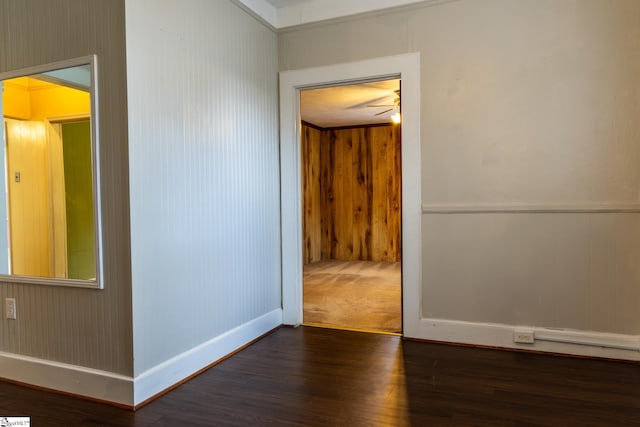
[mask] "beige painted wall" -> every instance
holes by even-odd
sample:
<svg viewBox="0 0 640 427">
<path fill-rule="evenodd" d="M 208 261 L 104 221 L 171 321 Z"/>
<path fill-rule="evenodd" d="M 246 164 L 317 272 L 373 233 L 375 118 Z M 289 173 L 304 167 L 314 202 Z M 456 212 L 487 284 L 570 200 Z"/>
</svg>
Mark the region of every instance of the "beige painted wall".
<svg viewBox="0 0 640 427">
<path fill-rule="evenodd" d="M 124 0 L 61 0 L 53 2 L 48 0 L 5 0 L 0 3 L 0 72 L 14 70 L 92 54 L 96 54 L 98 63 L 100 124 L 99 131 L 102 201 L 102 213 L 104 276 L 104 290 L 93 290 L 0 282 L 0 300 L 9 297 L 16 298 L 18 318 L 13 320 L 0 319 L 0 351 L 102 370 L 123 375 L 132 375 L 133 369 L 129 219 L 127 127 L 124 12 Z M 2 373 L 13 376 L 16 372 Z"/>
<path fill-rule="evenodd" d="M 560 0 L 513 1 L 509 0 L 459 0 L 404 8 L 286 30 L 279 34 L 279 64 L 283 71 L 413 52 L 421 52 L 421 109 L 423 232 L 422 317 L 478 322 L 551 327 L 629 334 L 640 334 L 640 233 L 640 215 L 637 209 L 640 196 L 640 48 L 640 3 L 634 0 L 620 0 L 615 2 Z"/>
</svg>

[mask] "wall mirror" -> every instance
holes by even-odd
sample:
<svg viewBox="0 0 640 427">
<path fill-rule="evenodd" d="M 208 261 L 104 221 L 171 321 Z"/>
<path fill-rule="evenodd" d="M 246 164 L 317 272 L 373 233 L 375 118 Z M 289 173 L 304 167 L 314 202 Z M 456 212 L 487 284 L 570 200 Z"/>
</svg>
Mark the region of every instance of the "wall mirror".
<svg viewBox="0 0 640 427">
<path fill-rule="evenodd" d="M 99 217 L 98 171 L 96 63 L 95 55 L 71 60 L 9 72 L 0 73 L 1 100 L 0 109 L 3 121 L 1 160 L 0 187 L 4 193 L 0 200 L 0 281 L 102 288 Z"/>
</svg>

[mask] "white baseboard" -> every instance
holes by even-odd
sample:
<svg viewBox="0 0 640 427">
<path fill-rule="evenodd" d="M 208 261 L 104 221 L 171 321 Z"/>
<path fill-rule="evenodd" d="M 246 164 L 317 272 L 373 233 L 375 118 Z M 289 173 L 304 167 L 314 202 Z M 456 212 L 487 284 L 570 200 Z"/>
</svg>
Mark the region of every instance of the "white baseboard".
<svg viewBox="0 0 640 427">
<path fill-rule="evenodd" d="M 167 361 L 133 378 L 104 371 L 8 353 L 0 352 L 0 378 L 80 396 L 132 407 L 169 388 L 195 373 L 282 324 L 282 309 L 277 309 L 260 317 L 233 329 Z"/>
<path fill-rule="evenodd" d="M 228 355 L 248 343 L 282 324 L 283 314 L 281 309 L 276 309 L 262 316 L 237 327 L 194 348 L 156 366 L 135 377 L 134 384 L 134 406 L 139 404 L 178 383 L 193 374 Z"/>
<path fill-rule="evenodd" d="M 615 334 L 587 331 L 564 330 L 526 326 L 468 322 L 439 319 L 421 319 L 417 328 L 411 328 L 414 332 L 409 338 L 514 349 L 521 349 L 581 356 L 596 357 L 626 360 L 640 361 L 640 336 L 634 335 Z M 513 343 L 514 331 L 523 328 L 534 332 L 534 343 L 530 344 Z"/>
<path fill-rule="evenodd" d="M 99 370 L 8 353 L 0 352 L 0 377 L 9 380 L 72 394 L 115 403 L 128 406 L 132 406 L 133 396 L 133 378 Z"/>
<path fill-rule="evenodd" d="M 282 309 L 277 309 L 229 331 L 156 366 L 134 378 L 108 372 L 14 354 L 0 352 L 0 377 L 13 381 L 128 406 L 135 406 L 156 395 L 282 324 L 283 315 Z M 640 361 L 640 336 L 583 331 L 563 330 L 499 324 L 466 322 L 440 319 L 421 319 L 418 324 L 404 330 L 412 330 L 411 335 L 404 334 L 409 338 L 495 347 L 530 350 L 583 356 Z M 521 344 L 512 342 L 515 329 L 525 329 L 533 331 L 535 340 L 533 344 Z"/>
</svg>

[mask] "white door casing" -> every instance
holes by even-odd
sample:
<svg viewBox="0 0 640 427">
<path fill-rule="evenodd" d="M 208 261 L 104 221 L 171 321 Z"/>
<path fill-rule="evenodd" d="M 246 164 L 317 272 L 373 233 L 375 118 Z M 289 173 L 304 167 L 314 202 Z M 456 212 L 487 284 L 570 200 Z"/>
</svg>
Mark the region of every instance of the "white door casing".
<svg viewBox="0 0 640 427">
<path fill-rule="evenodd" d="M 298 70 L 280 72 L 280 133 L 281 185 L 282 257 L 282 289 L 283 323 L 289 325 L 300 325 L 303 319 L 302 226 L 301 158 L 300 144 L 301 124 L 299 100 L 301 89 L 323 87 L 388 78 L 400 78 L 402 86 L 402 282 L 403 308 L 403 334 L 408 337 L 418 337 L 421 314 L 421 219 L 420 88 L 420 53 L 412 53 L 400 55 Z"/>
</svg>

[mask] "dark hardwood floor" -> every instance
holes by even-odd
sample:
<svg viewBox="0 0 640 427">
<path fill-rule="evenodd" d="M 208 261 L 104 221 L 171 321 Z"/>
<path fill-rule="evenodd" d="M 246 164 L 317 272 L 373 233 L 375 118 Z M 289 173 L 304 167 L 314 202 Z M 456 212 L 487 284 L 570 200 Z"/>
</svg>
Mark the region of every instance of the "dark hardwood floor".
<svg viewBox="0 0 640 427">
<path fill-rule="evenodd" d="M 480 349 L 410 341 L 393 336 L 305 327 L 281 329 L 135 412 L 6 383 L 0 383 L 0 415 L 29 415 L 33 426 L 247 426 L 262 425 L 285 426 L 632 426 L 640 426 L 640 365 L 636 364 Z"/>
</svg>

